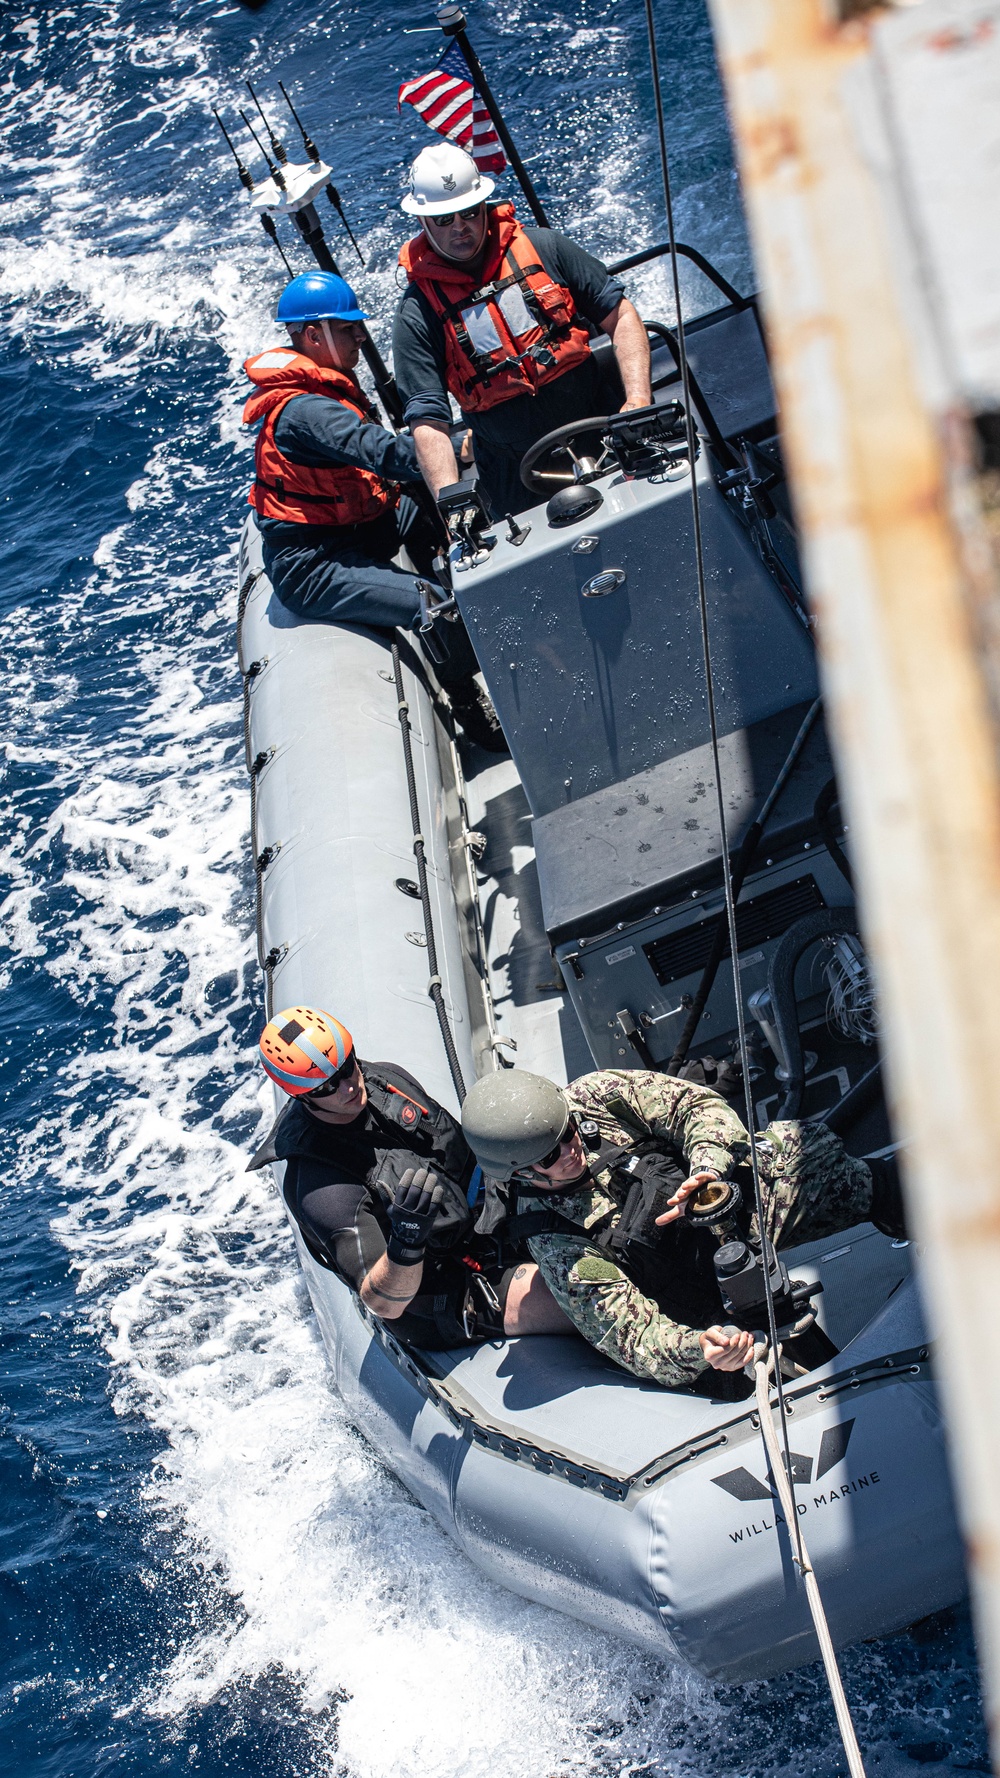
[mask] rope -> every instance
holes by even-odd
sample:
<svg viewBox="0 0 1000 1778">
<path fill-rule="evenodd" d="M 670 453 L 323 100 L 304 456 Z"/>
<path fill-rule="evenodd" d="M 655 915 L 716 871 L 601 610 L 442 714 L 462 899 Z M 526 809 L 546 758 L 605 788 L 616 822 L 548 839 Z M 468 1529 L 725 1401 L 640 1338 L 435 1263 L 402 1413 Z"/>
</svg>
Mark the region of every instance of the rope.
<svg viewBox="0 0 1000 1778">
<path fill-rule="evenodd" d="M 761 1341 L 755 1345 L 753 1365 L 759 1421 L 775 1484 L 788 1527 L 795 1527 L 795 1561 L 801 1572 L 851 1778 L 865 1778 L 865 1770 L 833 1646 L 819 1587 L 806 1547 L 796 1510 L 789 1470 L 785 1469 L 771 1410 L 768 1381 L 770 1367 L 766 1345 Z"/>
<path fill-rule="evenodd" d="M 692 513 L 699 613 L 726 908 L 733 973 L 740 1062 L 742 1067 L 755 1208 L 759 1237 L 766 1244 L 767 1234 L 756 1136 L 744 1007 L 739 974 L 738 947 L 729 838 L 722 779 L 696 461 L 696 442 L 681 296 L 662 94 L 652 1 L 645 0 L 645 8 L 676 318 L 676 332 L 691 480 Z M 776 1362 L 774 1376 L 784 1461 L 771 1416 L 766 1365 L 763 1373 L 764 1407 L 759 1415 L 780 1498 L 789 1500 L 786 1516 L 818 1636 L 852 1778 L 864 1778 L 864 1770 L 827 1627 L 815 1575 L 808 1563 L 790 1484 L 792 1466 L 780 1362 Z M 769 1265 L 763 1267 L 771 1353 L 780 1354 Z M 761 1388 L 760 1369 L 755 1362 L 758 1394 Z"/>
<path fill-rule="evenodd" d="M 264 662 L 255 660 L 242 675 L 242 718 L 244 743 L 250 790 L 250 837 L 252 858 L 255 876 L 254 909 L 257 958 L 263 975 L 266 1017 L 270 1018 L 273 1010 L 272 973 L 275 956 L 265 956 L 263 924 L 263 866 L 257 843 L 257 773 L 251 753 L 250 726 L 251 687 L 262 670 Z M 237 618 L 237 656 L 243 660 L 242 633 L 247 604 L 262 571 L 249 571 L 239 588 Z"/>
<path fill-rule="evenodd" d="M 413 847 L 426 936 L 429 973 L 428 993 L 434 1005 L 454 1087 L 460 1104 L 464 1101 L 467 1092 L 444 1001 L 441 977 L 439 973 L 436 946 L 425 859 L 425 841 L 420 826 L 420 816 L 413 757 L 408 703 L 405 696 L 398 643 L 393 640 L 392 655 L 398 713 L 403 745 L 413 837 Z"/>
<path fill-rule="evenodd" d="M 755 1206 L 760 1237 L 767 1238 L 754 1122 L 749 1057 L 738 964 L 738 947 L 728 826 L 723 790 L 709 623 L 700 504 L 696 468 L 697 441 L 695 433 L 681 297 L 659 67 L 651 0 L 644 0 L 653 81 L 668 236 L 671 246 L 671 268 L 676 317 L 676 331 L 691 479 L 692 513 L 700 626 L 718 822 L 720 832 L 726 917 L 733 969 L 738 1031 L 738 1045 L 743 1077 Z M 772 1349 L 777 1350 L 778 1340 L 770 1281 L 765 1267 L 769 1333 Z M 780 1372 L 776 1379 L 782 1433 L 786 1454 L 790 1450 Z"/>
</svg>

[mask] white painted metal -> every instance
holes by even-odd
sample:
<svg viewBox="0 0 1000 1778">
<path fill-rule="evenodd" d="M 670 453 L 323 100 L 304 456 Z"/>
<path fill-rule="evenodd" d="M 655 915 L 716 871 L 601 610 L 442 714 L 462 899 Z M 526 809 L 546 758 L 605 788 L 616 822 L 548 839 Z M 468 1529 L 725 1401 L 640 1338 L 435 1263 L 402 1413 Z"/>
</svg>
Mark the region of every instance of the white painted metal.
<svg viewBox="0 0 1000 1778">
<path fill-rule="evenodd" d="M 250 197 L 250 207 L 259 212 L 267 211 L 277 214 L 293 214 L 315 200 L 332 178 L 332 169 L 321 161 L 302 164 L 286 163 L 281 170 L 285 188 L 280 188 L 272 177 L 257 185 Z"/>
<path fill-rule="evenodd" d="M 925 300 L 934 316 L 955 399 L 964 400 L 976 411 L 1000 407 L 1000 4 L 997 0 L 922 0 L 922 4 L 885 13 L 872 23 L 873 62 L 891 150 L 895 195 L 912 232 Z"/>
</svg>

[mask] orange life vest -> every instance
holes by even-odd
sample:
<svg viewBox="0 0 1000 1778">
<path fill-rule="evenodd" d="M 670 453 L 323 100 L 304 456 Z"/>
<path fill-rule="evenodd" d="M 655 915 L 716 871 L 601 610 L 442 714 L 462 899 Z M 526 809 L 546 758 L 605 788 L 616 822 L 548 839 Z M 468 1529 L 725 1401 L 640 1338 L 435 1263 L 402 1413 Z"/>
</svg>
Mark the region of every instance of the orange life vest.
<svg viewBox="0 0 1000 1778">
<path fill-rule="evenodd" d="M 302 393 L 320 394 L 341 402 L 364 420 L 377 419 L 357 381 L 347 373 L 323 367 L 288 347 L 274 347 L 245 362 L 245 370 L 259 392 L 249 398 L 243 411 L 243 423 L 249 425 L 265 417 L 255 448 L 255 480 L 247 499 L 261 517 L 318 525 L 344 526 L 372 520 L 398 505 L 399 489 L 372 471 L 359 467 L 332 464 L 311 467 L 291 462 L 275 443 L 274 426 L 287 401 Z"/>
<path fill-rule="evenodd" d="M 512 205 L 504 202 L 489 210 L 486 248 L 479 282 L 438 255 L 424 233 L 403 245 L 398 258 L 409 279 L 419 287 L 442 322 L 446 345 L 446 383 L 465 413 L 483 411 L 550 382 L 586 361 L 590 353 L 588 328 L 577 319 L 571 290 L 555 282 L 539 263 L 537 253 L 514 214 Z"/>
</svg>

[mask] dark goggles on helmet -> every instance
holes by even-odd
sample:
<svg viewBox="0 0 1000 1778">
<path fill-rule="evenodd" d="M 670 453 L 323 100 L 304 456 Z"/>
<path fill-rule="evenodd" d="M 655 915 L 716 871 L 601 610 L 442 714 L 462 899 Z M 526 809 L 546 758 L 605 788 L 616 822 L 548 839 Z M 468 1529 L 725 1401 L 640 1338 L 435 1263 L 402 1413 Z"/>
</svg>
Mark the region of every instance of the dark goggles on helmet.
<svg viewBox="0 0 1000 1778">
<path fill-rule="evenodd" d="M 483 200 L 469 208 L 448 214 L 430 216 L 429 220 L 438 228 L 447 229 L 457 220 L 468 221 L 479 215 L 483 207 L 484 200 Z"/>
<path fill-rule="evenodd" d="M 575 1118 L 571 1115 L 564 1133 L 553 1149 L 532 1164 L 535 1168 L 548 1169 L 557 1163 L 563 1150 L 571 1141 L 578 1131 L 578 1126 Z"/>
<path fill-rule="evenodd" d="M 313 1088 L 304 1097 L 311 1099 L 320 1099 L 334 1094 L 338 1089 L 353 1073 L 357 1065 L 356 1052 L 352 1049 L 349 1055 L 336 1071 Z"/>
</svg>

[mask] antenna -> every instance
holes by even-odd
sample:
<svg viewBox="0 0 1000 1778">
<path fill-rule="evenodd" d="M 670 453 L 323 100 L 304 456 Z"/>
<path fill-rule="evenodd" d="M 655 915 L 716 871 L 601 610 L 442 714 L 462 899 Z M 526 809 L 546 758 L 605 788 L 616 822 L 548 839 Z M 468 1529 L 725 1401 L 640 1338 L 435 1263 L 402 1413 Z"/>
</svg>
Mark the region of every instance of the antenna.
<svg viewBox="0 0 1000 1778">
<path fill-rule="evenodd" d="M 242 161 L 235 145 L 220 117 L 217 110 L 213 105 L 212 112 L 235 159 L 239 178 L 245 189 L 252 192 L 254 188 L 254 181 L 249 171 Z"/>
<path fill-rule="evenodd" d="M 310 160 L 317 164 L 320 160 L 320 154 L 314 142 L 307 132 L 283 83 L 279 80 L 278 85 L 293 118 L 300 132 L 305 150 Z"/>
<path fill-rule="evenodd" d="M 282 190 L 286 189 L 284 178 L 279 168 L 268 154 L 244 111 L 240 108 L 239 115 L 252 136 L 266 163 L 274 183 Z"/>
<path fill-rule="evenodd" d="M 306 153 L 315 164 L 319 164 L 321 159 L 318 148 L 307 131 L 283 83 L 279 81 L 279 88 L 300 132 Z M 344 212 L 338 191 L 331 181 L 325 188 L 328 199 L 336 211 L 346 231 L 363 268 L 366 266 L 366 262 Z"/>
<path fill-rule="evenodd" d="M 367 267 L 366 262 L 351 228 L 347 220 L 342 207 L 338 191 L 332 183 L 328 183 L 326 187 L 326 194 L 331 204 L 335 209 L 349 237 L 363 268 Z"/>
<path fill-rule="evenodd" d="M 285 266 L 290 278 L 295 276 L 294 270 L 287 258 L 281 245 L 278 237 L 276 225 L 272 216 L 267 212 L 262 212 L 260 218 L 263 229 L 275 246 Z"/>
<path fill-rule="evenodd" d="M 288 160 L 287 152 L 266 118 L 251 82 L 247 79 L 245 84 L 268 134 L 274 155 L 278 163 L 282 165 L 286 164 Z"/>
</svg>

